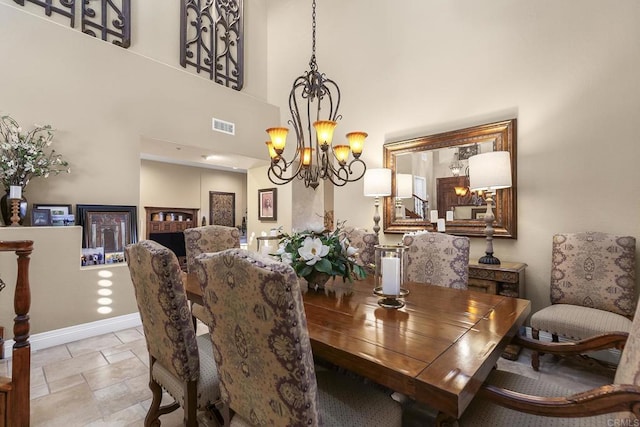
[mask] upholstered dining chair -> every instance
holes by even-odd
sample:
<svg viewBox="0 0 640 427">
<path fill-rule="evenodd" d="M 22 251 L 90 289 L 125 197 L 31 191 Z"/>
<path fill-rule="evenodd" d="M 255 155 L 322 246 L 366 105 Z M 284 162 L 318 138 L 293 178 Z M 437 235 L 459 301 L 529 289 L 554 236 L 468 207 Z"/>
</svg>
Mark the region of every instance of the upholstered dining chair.
<svg viewBox="0 0 640 427">
<path fill-rule="evenodd" d="M 441 233 L 423 231 L 421 232 L 405 234 L 403 238 L 403 244 L 408 247 L 405 269 L 406 279 L 414 282 L 431 284 L 456 289 L 468 289 L 468 270 L 470 243 L 469 238 Z"/>
<path fill-rule="evenodd" d="M 202 288 L 204 303 L 211 314 L 213 323 L 210 331 L 214 345 L 214 355 L 219 370 L 225 425 L 236 426 L 272 425 L 277 426 L 325 425 L 330 426 L 401 426 L 401 406 L 379 389 L 371 387 L 329 369 L 315 368 L 301 292 L 298 279 L 292 267 L 262 255 L 241 249 L 231 249 L 223 252 L 202 254 L 195 259 L 196 271 Z"/>
<path fill-rule="evenodd" d="M 218 375 L 214 360 L 210 336 L 206 334 L 196 337 L 185 292 L 179 263 L 176 255 L 172 251 L 156 242 L 148 240 L 126 246 L 127 261 L 141 318 L 150 361 L 149 365 L 150 375 L 149 386 L 152 392 L 152 401 L 145 419 L 145 427 L 156 426 L 160 424 L 157 417 L 183 407 L 185 426 L 197 427 L 197 411 L 207 411 L 210 416 L 216 416 L 215 404 L 219 402 L 220 395 Z M 161 406 L 163 388 L 174 399 L 173 403 Z"/>
<path fill-rule="evenodd" d="M 559 233 L 553 236 L 551 276 L 551 305 L 533 314 L 530 321 L 533 338 L 539 339 L 539 331 L 549 332 L 556 343 L 561 337 L 572 340 L 578 340 L 609 332 L 629 332 L 636 306 L 635 279 L 636 275 L 635 254 L 636 238 L 628 236 L 621 236 L 598 232 Z M 539 367 L 539 355 L 535 351 L 532 357 L 532 366 L 536 371 Z"/>
<path fill-rule="evenodd" d="M 184 231 L 187 271 L 191 271 L 195 257 L 202 253 L 209 252 L 216 252 L 232 248 L 240 248 L 240 233 L 238 228 L 218 225 L 209 225 L 186 229 Z M 194 319 L 197 319 L 208 325 L 209 319 L 208 312 L 200 304 L 192 303 L 191 308 Z"/>
<path fill-rule="evenodd" d="M 375 247 L 378 243 L 378 238 L 376 234 L 360 228 L 353 228 L 345 230 L 345 236 L 348 240 L 350 245 L 358 249 L 358 254 L 356 262 L 364 268 L 368 275 L 373 275 L 375 272 Z"/>
<path fill-rule="evenodd" d="M 457 425 L 478 427 L 485 426 L 634 426 L 640 425 L 640 317 L 637 311 L 629 333 L 618 333 L 604 334 L 578 341 L 558 343 L 552 342 L 543 342 L 518 336 L 512 342 L 539 352 L 561 355 L 580 354 L 591 351 L 624 347 L 621 358 L 612 383 L 588 390 L 570 390 L 557 385 L 506 371 L 494 370 L 464 413 Z M 438 425 L 456 425 L 445 417 L 439 417 Z"/>
</svg>

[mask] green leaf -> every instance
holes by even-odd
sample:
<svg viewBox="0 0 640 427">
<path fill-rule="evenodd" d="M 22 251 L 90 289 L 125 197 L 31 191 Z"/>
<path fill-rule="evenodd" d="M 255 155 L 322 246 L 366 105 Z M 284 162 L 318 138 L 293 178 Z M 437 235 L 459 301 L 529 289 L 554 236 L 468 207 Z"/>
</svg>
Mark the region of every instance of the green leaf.
<svg viewBox="0 0 640 427">
<path fill-rule="evenodd" d="M 320 261 L 316 262 L 315 267 L 316 270 L 320 272 L 328 273 L 329 274 L 333 274 L 333 271 L 332 267 L 331 262 L 326 259 L 327 258 L 322 258 Z"/>
</svg>

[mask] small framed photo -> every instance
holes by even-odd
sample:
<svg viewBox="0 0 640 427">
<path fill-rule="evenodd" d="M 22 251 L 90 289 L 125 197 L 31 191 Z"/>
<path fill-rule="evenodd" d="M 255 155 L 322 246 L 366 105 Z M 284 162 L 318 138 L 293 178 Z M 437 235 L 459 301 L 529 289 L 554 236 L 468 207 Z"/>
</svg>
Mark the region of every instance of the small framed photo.
<svg viewBox="0 0 640 427">
<path fill-rule="evenodd" d="M 258 208 L 259 209 L 258 216 L 259 220 L 264 221 L 277 221 L 277 188 L 269 188 L 267 189 L 262 189 L 258 190 L 259 203 Z"/>
<path fill-rule="evenodd" d="M 87 266 L 94 265 L 105 264 L 104 247 L 97 247 L 93 248 L 82 248 L 81 262 L 81 266 Z"/>
<path fill-rule="evenodd" d="M 71 204 L 35 204 L 32 206 L 36 209 L 46 209 L 51 211 L 51 215 L 68 215 L 72 214 L 72 209 Z"/>
<path fill-rule="evenodd" d="M 31 215 L 31 226 L 51 226 L 51 215 L 50 210 L 46 209 L 40 209 L 33 207 Z"/>
</svg>

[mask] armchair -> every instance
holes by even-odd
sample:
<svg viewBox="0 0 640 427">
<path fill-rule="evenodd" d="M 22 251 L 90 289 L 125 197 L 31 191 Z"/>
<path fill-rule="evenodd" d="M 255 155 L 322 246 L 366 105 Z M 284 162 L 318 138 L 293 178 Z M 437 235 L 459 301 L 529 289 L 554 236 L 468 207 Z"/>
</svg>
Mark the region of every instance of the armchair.
<svg viewBox="0 0 640 427">
<path fill-rule="evenodd" d="M 298 279 L 292 267 L 264 256 L 241 249 L 230 249 L 222 252 L 202 254 L 196 258 L 195 267 L 203 293 L 204 305 L 209 310 L 212 320 L 211 333 L 216 363 L 219 369 L 225 426 L 290 425 L 401 426 L 401 406 L 382 391 L 346 377 L 331 370 L 315 368 L 303 302 Z"/>
<path fill-rule="evenodd" d="M 408 247 L 405 271 L 407 280 L 415 282 L 424 283 L 458 289 L 468 289 L 468 270 L 470 242 L 468 237 L 464 237 L 426 231 L 415 233 L 405 234 L 403 238 L 403 244 Z"/>
<path fill-rule="evenodd" d="M 202 253 L 211 252 L 216 252 L 232 248 L 240 248 L 240 233 L 237 228 L 218 225 L 210 225 L 186 229 L 184 231 L 187 269 L 188 273 L 192 270 L 195 257 Z M 194 325 L 196 319 L 200 320 L 208 326 L 210 319 L 207 312 L 200 304 L 192 303 L 191 308 L 194 319 Z"/>
<path fill-rule="evenodd" d="M 538 339 L 540 330 L 550 333 L 554 342 L 559 341 L 559 336 L 573 340 L 577 340 L 609 332 L 628 332 L 632 324 L 631 319 L 636 308 L 635 273 L 635 254 L 636 238 L 628 236 L 619 236 L 596 232 L 557 234 L 553 236 L 550 296 L 552 305 L 533 314 L 530 322 L 533 338 Z M 535 351 L 532 355 L 532 366 L 536 371 L 539 367 L 539 353 Z"/>
<path fill-rule="evenodd" d="M 509 425 L 572 426 L 630 426 L 637 425 L 640 418 L 640 319 L 635 318 L 630 333 L 604 334 L 575 342 L 560 343 L 550 342 L 543 342 L 519 336 L 512 342 L 535 351 L 560 355 L 569 355 L 610 348 L 624 348 L 619 366 L 616 372 L 613 384 L 604 385 L 594 389 L 577 392 L 508 372 L 496 370 L 492 372 L 460 420 L 453 420 L 443 415 L 438 415 L 437 426 L 484 426 Z"/>
<path fill-rule="evenodd" d="M 188 427 L 197 427 L 197 410 L 208 411 L 211 417 L 219 417 L 214 405 L 219 402 L 220 392 L 218 375 L 213 356 L 212 344 L 207 334 L 196 337 L 185 292 L 179 263 L 175 253 L 154 241 L 144 240 L 126 247 L 128 265 L 141 318 L 150 361 L 149 366 L 149 387 L 152 392 L 152 401 L 145 419 L 145 427 L 160 425 L 158 417 L 182 407 L 184 411 L 184 425 Z M 161 406 L 163 388 L 174 398 L 174 402 Z"/>
<path fill-rule="evenodd" d="M 354 228 L 345 231 L 346 236 L 352 246 L 358 248 L 358 254 L 357 263 L 363 267 L 364 267 L 368 275 L 373 275 L 375 271 L 375 247 L 378 243 L 378 236 L 372 232 L 368 232 L 364 229 Z"/>
</svg>

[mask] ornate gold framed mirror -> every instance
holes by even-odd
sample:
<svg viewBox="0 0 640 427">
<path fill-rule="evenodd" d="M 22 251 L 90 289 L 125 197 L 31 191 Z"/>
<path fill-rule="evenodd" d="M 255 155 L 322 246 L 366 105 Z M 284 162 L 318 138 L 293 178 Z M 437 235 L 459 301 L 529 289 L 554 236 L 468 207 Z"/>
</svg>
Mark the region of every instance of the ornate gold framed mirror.
<svg viewBox="0 0 640 427">
<path fill-rule="evenodd" d="M 482 219 L 487 206 L 483 194 L 469 191 L 468 157 L 490 151 L 507 151 L 511 154 L 512 188 L 497 190 L 494 198 L 495 230 L 494 237 L 517 238 L 516 192 L 517 188 L 516 119 L 503 121 L 406 140 L 384 143 L 384 167 L 392 169 L 392 196 L 384 198 L 384 233 L 402 233 L 421 230 L 437 231 L 437 219 L 445 219 L 445 233 L 470 236 L 484 236 L 485 223 Z"/>
</svg>

